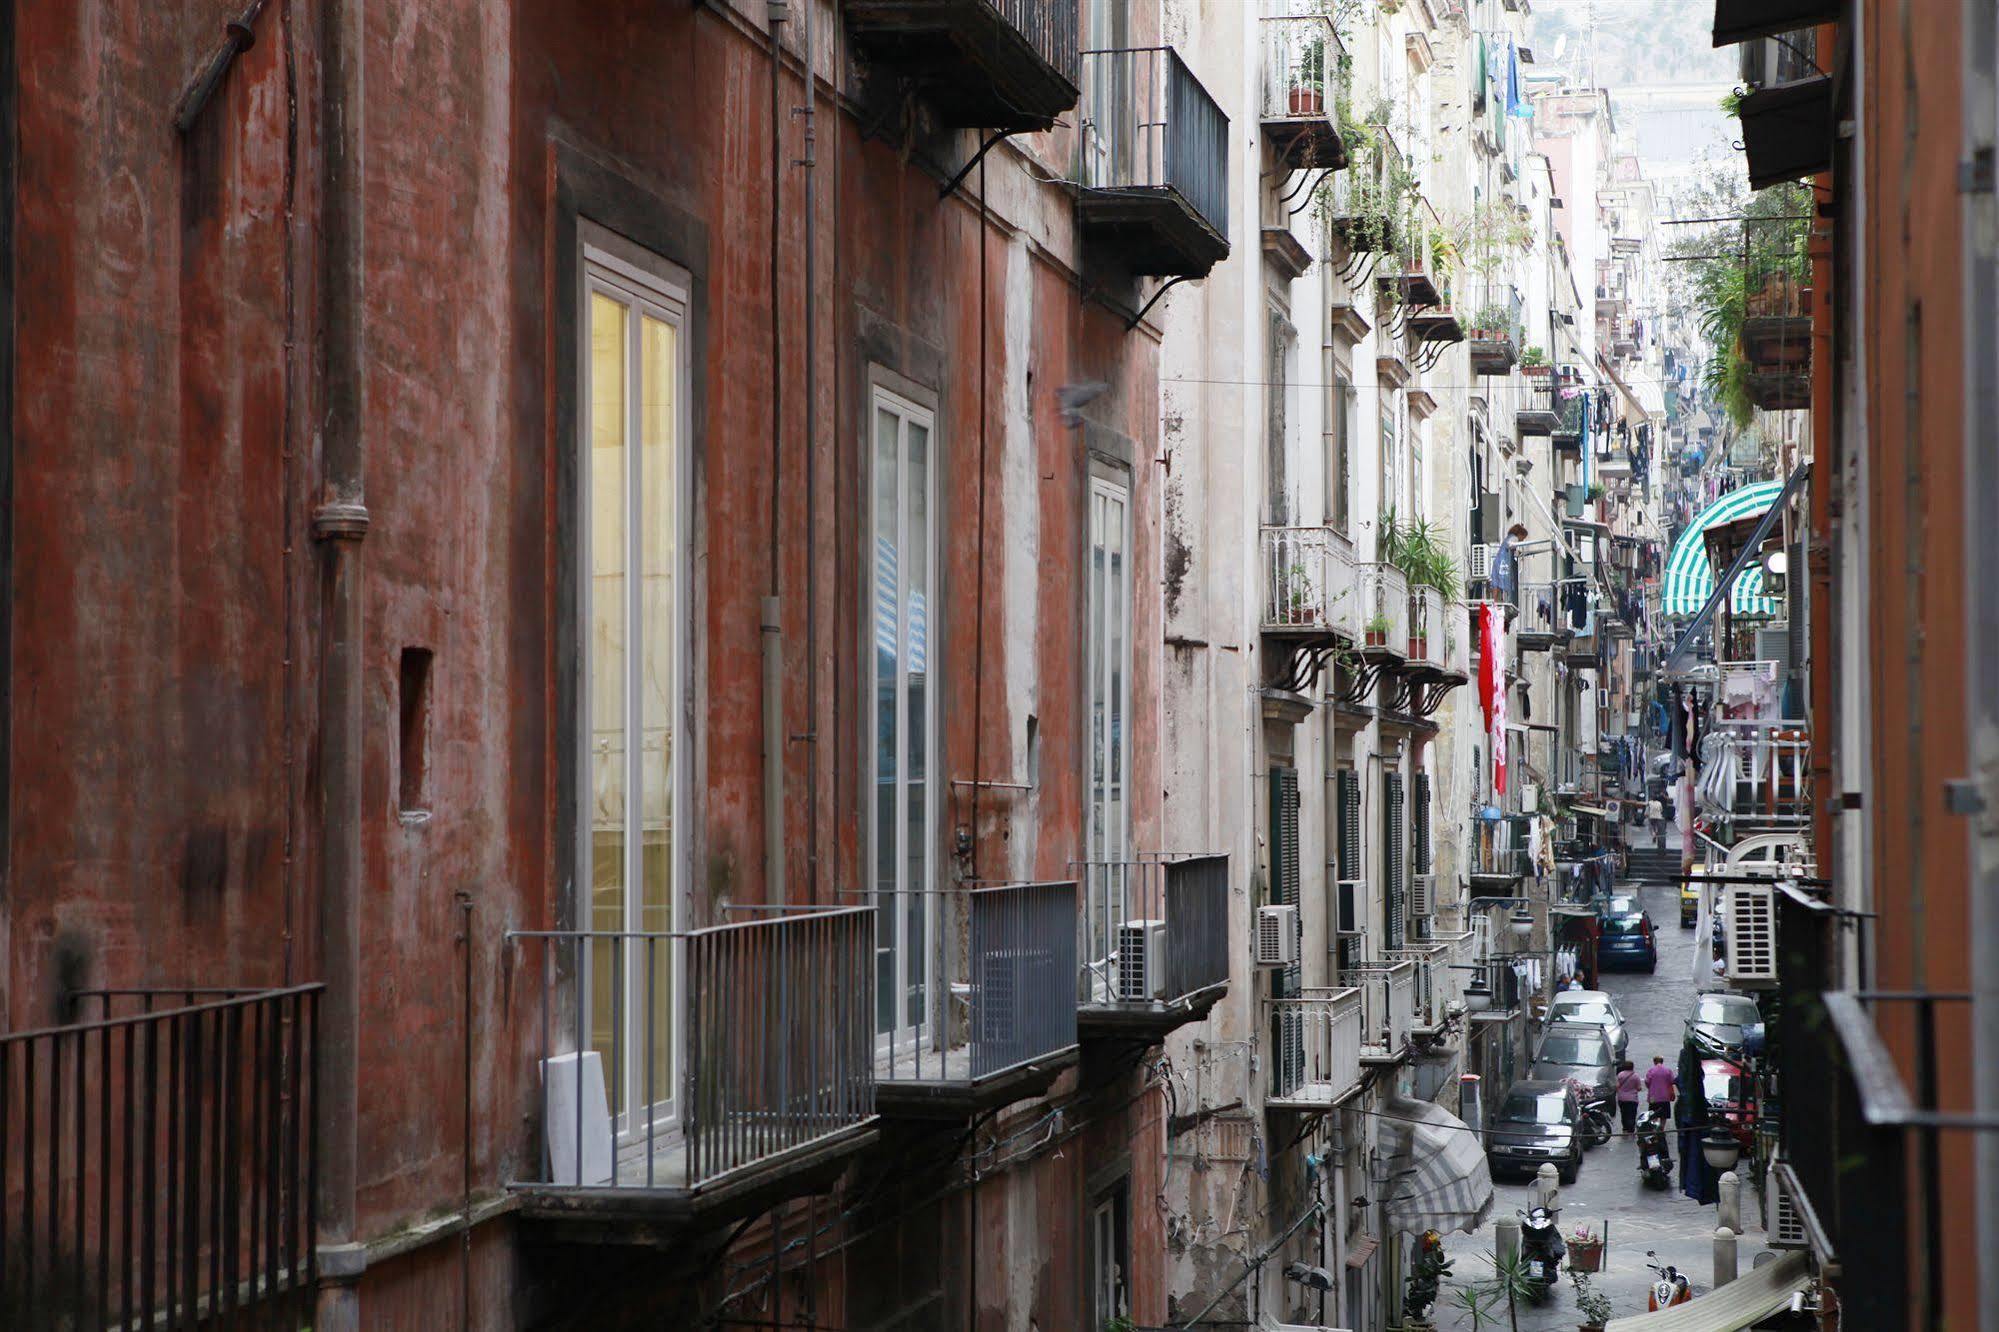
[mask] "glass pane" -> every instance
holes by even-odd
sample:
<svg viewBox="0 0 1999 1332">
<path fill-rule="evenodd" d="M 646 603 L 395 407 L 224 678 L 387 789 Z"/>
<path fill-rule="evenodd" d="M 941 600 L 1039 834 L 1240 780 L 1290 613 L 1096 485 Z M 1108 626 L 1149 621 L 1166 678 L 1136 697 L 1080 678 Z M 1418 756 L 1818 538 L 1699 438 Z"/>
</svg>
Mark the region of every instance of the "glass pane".
<svg viewBox="0 0 1999 1332">
<path fill-rule="evenodd" d="M 1108 731 L 1108 778 L 1110 785 L 1106 835 L 1110 854 L 1120 858 L 1126 851 L 1127 720 L 1125 714 L 1128 597 L 1125 576 L 1125 506 L 1121 497 L 1105 498 L 1107 563 L 1106 614 L 1107 689 L 1110 713 Z"/>
<path fill-rule="evenodd" d="M 642 888 L 637 928 L 649 934 L 673 929 L 672 780 L 675 701 L 678 695 L 677 615 L 677 472 L 680 408 L 678 328 L 649 316 L 641 322 L 642 413 L 639 470 L 641 505 L 639 538 L 641 642 L 639 697 L 642 726 L 640 835 Z M 637 946 L 631 959 L 638 1044 L 649 1066 L 635 1070 L 650 1104 L 669 1100 L 671 1086 L 672 997 L 665 941 Z"/>
<path fill-rule="evenodd" d="M 906 564 L 905 669 L 907 826 L 905 830 L 906 872 L 903 883 L 907 913 L 905 984 L 907 993 L 904 1021 L 913 1026 L 922 1023 L 927 965 L 926 931 L 929 843 L 926 833 L 929 772 L 926 767 L 929 556 L 930 543 L 928 429 L 912 421 L 907 426 L 908 446 L 906 498 L 908 516 L 904 531 L 903 555 Z"/>
<path fill-rule="evenodd" d="M 897 684 L 901 646 L 900 627 L 901 574 L 898 550 L 899 478 L 898 418 L 885 409 L 876 409 L 873 503 L 875 544 L 873 674 L 876 705 L 873 822 L 875 872 L 880 901 L 877 914 L 877 1022 L 883 1030 L 893 1027 L 898 980 L 895 965 L 895 934 L 900 915 L 894 891 L 897 886 L 897 784 L 901 751 Z"/>
<path fill-rule="evenodd" d="M 586 712 L 589 728 L 590 899 L 587 924 L 597 931 L 625 929 L 626 778 L 625 715 L 626 393 L 627 307 L 603 293 L 592 292 L 589 303 L 587 521 L 589 556 Z M 590 961 L 590 1035 L 609 1079 L 613 1060 L 615 954 L 608 943 L 596 945 Z"/>
<path fill-rule="evenodd" d="M 1103 668 L 1105 599 L 1105 553 L 1103 545 L 1104 498 L 1093 492 L 1090 502 L 1090 564 L 1086 574 L 1087 584 L 1086 666 L 1089 697 L 1089 733 L 1090 813 L 1086 835 L 1091 859 L 1104 859 L 1107 854 L 1105 840 L 1107 700 L 1104 694 L 1105 672 Z"/>
</svg>

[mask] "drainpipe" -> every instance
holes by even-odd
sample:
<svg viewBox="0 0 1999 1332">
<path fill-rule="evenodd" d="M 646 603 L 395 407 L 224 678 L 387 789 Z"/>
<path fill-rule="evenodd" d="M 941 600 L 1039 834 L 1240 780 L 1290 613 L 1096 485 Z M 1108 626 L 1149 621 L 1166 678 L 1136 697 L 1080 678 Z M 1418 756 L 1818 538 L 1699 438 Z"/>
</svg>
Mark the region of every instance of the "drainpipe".
<svg viewBox="0 0 1999 1332">
<path fill-rule="evenodd" d="M 326 987 L 319 1019 L 316 1099 L 319 1175 L 315 1231 L 319 1280 L 315 1326 L 323 1332 L 359 1332 L 358 1282 L 366 1251 L 356 1243 L 359 907 L 362 896 L 361 769 L 363 759 L 362 692 L 362 544 L 369 522 L 363 494 L 365 394 L 363 363 L 364 244 L 363 143 L 365 0 L 328 0 L 322 18 L 323 249 L 322 488 L 312 518 L 314 536 L 324 549 L 320 720 L 319 907 L 321 974 Z"/>
<path fill-rule="evenodd" d="M 819 0 L 806 0 L 803 19 L 804 105 L 803 113 L 804 265 L 804 487 L 807 583 L 806 588 L 806 642 L 808 662 L 807 779 L 808 829 L 807 852 L 807 901 L 818 903 L 820 771 L 819 754 L 820 698 L 818 686 L 820 665 L 817 610 L 818 576 L 816 464 L 816 187 L 816 57 L 814 15 Z"/>
<path fill-rule="evenodd" d="M 768 592 L 761 602 L 760 632 L 761 636 L 765 901 L 776 905 L 785 902 L 784 788 L 783 651 L 780 587 L 780 522 L 782 401 L 780 245 L 783 122 L 780 99 L 781 67 L 780 25 L 790 17 L 787 0 L 771 0 L 767 7 L 770 53 L 771 160 L 770 165 L 771 433 Z"/>
</svg>

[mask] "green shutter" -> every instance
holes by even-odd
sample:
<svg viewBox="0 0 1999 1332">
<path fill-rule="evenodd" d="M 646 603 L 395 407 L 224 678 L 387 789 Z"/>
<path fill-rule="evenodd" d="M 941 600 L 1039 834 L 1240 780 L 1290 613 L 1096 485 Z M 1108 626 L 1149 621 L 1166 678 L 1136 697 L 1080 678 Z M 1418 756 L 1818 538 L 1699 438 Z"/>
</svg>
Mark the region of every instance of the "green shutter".
<svg viewBox="0 0 1999 1332">
<path fill-rule="evenodd" d="M 1386 797 L 1384 801 L 1384 818 L 1387 928 L 1385 934 L 1387 948 L 1403 948 L 1406 943 L 1406 892 L 1403 819 L 1405 806 L 1404 782 L 1400 773 L 1391 771 L 1385 775 Z"/>
</svg>

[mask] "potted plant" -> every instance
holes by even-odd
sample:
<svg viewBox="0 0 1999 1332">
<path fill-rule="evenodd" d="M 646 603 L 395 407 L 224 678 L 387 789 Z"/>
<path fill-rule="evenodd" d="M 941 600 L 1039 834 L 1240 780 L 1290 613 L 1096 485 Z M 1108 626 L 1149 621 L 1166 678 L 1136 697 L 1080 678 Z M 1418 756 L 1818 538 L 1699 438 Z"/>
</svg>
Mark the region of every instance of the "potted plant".
<svg viewBox="0 0 1999 1332">
<path fill-rule="evenodd" d="M 1567 1245 L 1571 1272 L 1586 1274 L 1601 1271 L 1604 1249 L 1604 1240 L 1602 1236 L 1587 1226 L 1579 1226 L 1569 1238 Z M 1578 1287 L 1579 1292 L 1585 1287 L 1580 1283 Z"/>
<path fill-rule="evenodd" d="M 1308 569 L 1301 563 L 1293 563 L 1285 572 L 1284 587 L 1281 599 L 1284 622 L 1290 624 L 1317 622 L 1318 617 L 1311 605 L 1312 585 Z"/>
<path fill-rule="evenodd" d="M 1588 1276 L 1572 1270 L 1570 1276 L 1576 1292 L 1576 1305 L 1578 1312 L 1584 1320 L 1580 1326 L 1580 1332 L 1602 1332 L 1613 1313 L 1613 1306 L 1609 1298 L 1594 1289 Z"/>
<path fill-rule="evenodd" d="M 1384 611 L 1376 611 L 1365 624 L 1365 641 L 1368 646 L 1385 646 L 1390 628 L 1390 622 Z"/>
<path fill-rule="evenodd" d="M 1537 378 L 1547 377 L 1552 375 L 1553 369 L 1543 348 L 1537 345 L 1527 347 L 1521 355 L 1520 366 L 1524 373 Z"/>
<path fill-rule="evenodd" d="M 1404 1306 L 1405 1326 L 1413 1328 L 1434 1326 L 1429 1319 L 1429 1313 L 1441 1294 L 1443 1281 L 1450 1273 L 1453 1264 L 1445 1257 L 1440 1234 L 1432 1229 L 1420 1236 L 1406 1284 Z"/>
<path fill-rule="evenodd" d="M 1325 55 L 1323 36 L 1313 36 L 1301 49 L 1288 93 L 1288 111 L 1293 116 L 1324 115 Z"/>
<path fill-rule="evenodd" d="M 1592 501 L 1602 500 L 1606 494 L 1604 485 L 1599 482 L 1591 482 L 1588 488 L 1587 498 Z"/>
</svg>

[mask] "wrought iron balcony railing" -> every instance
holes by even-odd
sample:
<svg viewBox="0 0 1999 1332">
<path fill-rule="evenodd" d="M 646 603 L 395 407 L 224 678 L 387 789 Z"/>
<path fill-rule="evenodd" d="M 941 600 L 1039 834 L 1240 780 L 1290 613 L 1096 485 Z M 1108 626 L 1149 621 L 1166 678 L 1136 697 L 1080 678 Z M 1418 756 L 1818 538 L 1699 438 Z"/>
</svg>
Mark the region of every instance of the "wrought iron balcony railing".
<svg viewBox="0 0 1999 1332">
<path fill-rule="evenodd" d="M 1265 15 L 1259 21 L 1262 49 L 1260 108 L 1266 136 L 1275 143 L 1286 162 L 1293 167 L 1337 167 L 1346 164 L 1346 154 L 1335 125 L 1336 108 L 1346 57 L 1330 15 L 1325 12 Z"/>
<path fill-rule="evenodd" d="M 1267 1000 L 1275 1055 L 1271 1063 L 1272 1079 L 1266 1109 L 1324 1110 L 1360 1088 L 1363 1018 L 1361 993 L 1357 988 L 1309 989 L 1302 997 Z"/>
<path fill-rule="evenodd" d="M 1077 998 L 1088 1014 L 1103 1010 L 1176 1008 L 1201 995 L 1217 996 L 1229 979 L 1228 936 L 1229 858 L 1225 855 L 1200 855 L 1086 863 L 1081 867 L 1086 896 Z"/>
<path fill-rule="evenodd" d="M 874 907 L 814 911 L 684 932 L 518 931 L 508 935 L 527 954 L 520 971 L 539 983 L 542 1172 L 516 1186 L 535 1191 L 638 1189 L 693 1194 L 731 1176 L 860 1128 L 873 1118 L 876 1045 Z"/>
<path fill-rule="evenodd" d="M 1383 951 L 1386 959 L 1396 962 L 1410 962 L 1414 967 L 1412 1030 L 1426 1034 L 1442 1028 L 1449 1019 L 1452 997 L 1450 964 L 1453 950 L 1447 942 L 1435 941 L 1429 943 Z"/>
<path fill-rule="evenodd" d="M 1079 17 L 1077 0 L 849 0 L 842 11 L 855 45 L 871 64 L 888 67 L 923 92 L 945 124 L 1016 132 L 1048 129 L 1077 102 L 1079 83 Z"/>
<path fill-rule="evenodd" d="M 1407 575 L 1400 569 L 1383 561 L 1359 565 L 1363 641 L 1369 648 L 1381 648 L 1399 656 L 1405 653 L 1409 644 L 1409 613 L 1410 601 Z"/>
<path fill-rule="evenodd" d="M 1173 48 L 1161 47 L 1085 51 L 1082 55 L 1082 122 L 1078 142 L 1082 219 L 1086 227 L 1115 241 L 1122 262 L 1136 275 L 1199 276 L 1228 253 L 1228 119 Z"/>
<path fill-rule="evenodd" d="M 228 1324 L 302 1326 L 311 1319 L 315 1281 L 317 1018 L 321 985 L 265 990 L 216 988 L 88 990 L 76 994 L 77 1021 L 0 1036 L 0 1322 L 21 1327 L 173 1328 Z"/>
<path fill-rule="evenodd" d="M 1416 963 L 1408 960 L 1396 960 L 1364 965 L 1351 969 L 1362 995 L 1363 1022 L 1361 1055 L 1363 1059 L 1385 1060 L 1399 1058 L 1406 1049 L 1415 1026 L 1417 974 Z"/>
<path fill-rule="evenodd" d="M 1357 641 L 1361 622 L 1358 570 L 1350 544 L 1327 527 L 1263 527 L 1262 532 L 1262 560 L 1264 576 L 1263 632 L 1270 633 L 1329 633 Z"/>
</svg>

